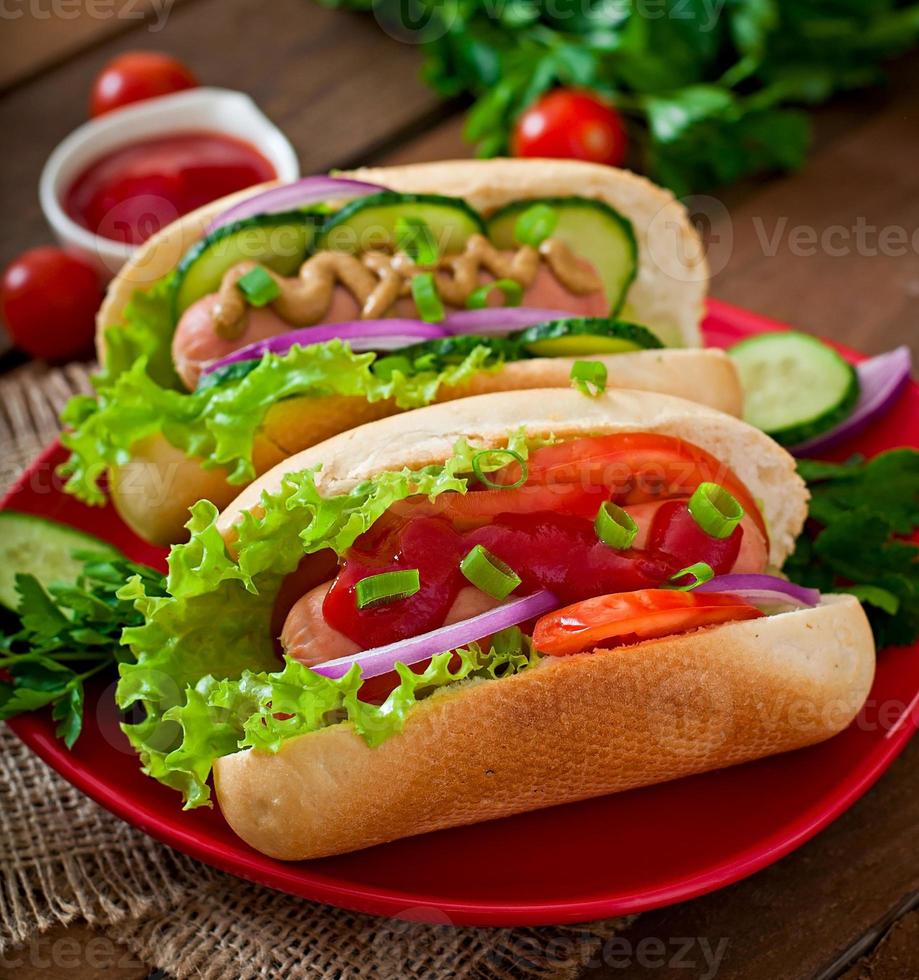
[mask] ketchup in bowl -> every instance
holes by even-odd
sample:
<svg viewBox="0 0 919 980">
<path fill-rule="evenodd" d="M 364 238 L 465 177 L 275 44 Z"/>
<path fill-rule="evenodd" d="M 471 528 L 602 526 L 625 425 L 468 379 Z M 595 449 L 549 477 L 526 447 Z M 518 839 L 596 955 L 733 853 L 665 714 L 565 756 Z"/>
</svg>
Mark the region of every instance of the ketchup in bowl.
<svg viewBox="0 0 919 980">
<path fill-rule="evenodd" d="M 189 132 L 129 144 L 97 159 L 81 173 L 64 194 L 63 205 L 68 215 L 81 226 L 105 238 L 130 244 L 140 244 L 157 231 L 183 215 L 218 198 L 278 176 L 272 164 L 251 144 L 220 133 L 210 132 Z"/>
</svg>

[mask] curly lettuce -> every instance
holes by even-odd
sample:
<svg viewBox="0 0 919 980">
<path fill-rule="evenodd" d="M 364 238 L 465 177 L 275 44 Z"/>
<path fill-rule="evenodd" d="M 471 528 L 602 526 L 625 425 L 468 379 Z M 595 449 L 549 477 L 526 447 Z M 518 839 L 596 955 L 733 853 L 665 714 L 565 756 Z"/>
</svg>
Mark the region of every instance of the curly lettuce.
<svg viewBox="0 0 919 980">
<path fill-rule="evenodd" d="M 232 553 L 217 527 L 217 509 L 207 500 L 193 506 L 189 542 L 173 547 L 169 555 L 165 595 L 135 576 L 117 593 L 143 615 L 143 624 L 124 629 L 121 641 L 129 646 L 135 660 L 121 665 L 116 698 L 120 709 L 141 709 L 143 720 L 123 726 L 147 773 L 183 793 L 188 808 L 210 803 L 207 779 L 214 759 L 249 746 L 275 751 L 284 739 L 311 732 L 337 718 L 349 721 L 372 745 L 399 730 L 420 693 L 468 677 L 496 676 L 526 668 L 534 656 L 522 639 L 498 642 L 487 652 L 471 646 L 453 668 L 445 658 L 436 658 L 419 680 L 400 671 L 400 685 L 381 708 L 357 700 L 360 678 L 356 670 L 333 682 L 289 661 L 279 673 L 270 627 L 274 600 L 283 578 L 295 569 L 304 555 L 330 549 L 342 555 L 391 505 L 412 495 L 435 497 L 446 491 L 465 493 L 476 449 L 463 441 L 444 465 L 384 472 L 340 495 L 321 496 L 314 469 L 286 475 L 276 493 L 263 493 L 257 513 L 246 513 L 236 526 Z M 507 446 L 525 458 L 527 442 L 520 432 L 509 439 Z"/>
<path fill-rule="evenodd" d="M 502 356 L 489 346 L 477 346 L 456 363 L 427 366 L 422 360 L 394 365 L 389 357 L 386 371 L 375 371 L 376 353 L 357 354 L 340 341 L 293 348 L 284 355 L 266 354 L 251 371 L 189 393 L 182 388 L 171 364 L 171 337 L 174 326 L 171 279 L 165 279 L 147 294 L 137 292 L 125 312 L 125 323 L 106 331 L 105 367 L 93 379 L 97 397 L 76 396 L 61 415 L 67 430 L 61 440 L 72 454 L 61 468 L 66 491 L 91 504 L 105 503 L 98 479 L 110 468 L 128 463 L 133 445 L 157 432 L 188 455 L 200 457 L 205 468 L 227 467 L 231 484 L 242 484 L 256 477 L 252 456 L 255 439 L 271 406 L 294 396 L 360 396 L 371 402 L 391 399 L 402 410 L 432 403 L 440 387 L 462 384 L 479 371 L 499 368 Z"/>
<path fill-rule="evenodd" d="M 487 650 L 477 644 L 436 655 L 422 672 L 415 673 L 403 664 L 396 665 L 399 683 L 381 705 L 360 701 L 358 694 L 362 681 L 356 664 L 343 678 L 331 680 L 286 657 L 283 671 L 272 673 L 245 671 L 238 679 L 218 681 L 208 675 L 188 691 L 185 703 L 167 710 L 165 720 L 180 725 L 183 740 L 165 757 L 168 766 L 187 775 L 192 791 L 186 802 L 186 809 L 208 803 L 207 784 L 215 760 L 247 747 L 277 753 L 284 741 L 339 722 L 347 722 L 372 747 L 401 731 L 409 714 L 419 701 L 447 686 L 468 679 L 495 679 L 516 674 L 534 665 L 539 659 L 530 639 L 514 626 L 498 635 Z"/>
</svg>

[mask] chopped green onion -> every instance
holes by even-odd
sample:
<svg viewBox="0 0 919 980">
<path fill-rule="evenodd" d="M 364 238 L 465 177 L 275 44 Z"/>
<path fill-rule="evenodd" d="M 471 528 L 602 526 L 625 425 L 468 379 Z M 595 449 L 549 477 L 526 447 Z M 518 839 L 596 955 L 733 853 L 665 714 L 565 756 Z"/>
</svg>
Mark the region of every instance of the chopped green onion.
<svg viewBox="0 0 919 980">
<path fill-rule="evenodd" d="M 486 486 L 492 489 L 512 490 L 520 487 L 526 482 L 528 473 L 527 461 L 520 454 L 515 451 L 507 449 L 493 449 L 478 451 L 472 458 L 473 472 L 476 478 Z M 519 463 L 521 474 L 517 481 L 510 484 L 504 484 L 493 481 L 487 476 L 487 472 L 494 472 L 514 462 Z"/>
<path fill-rule="evenodd" d="M 437 289 L 433 273 L 422 273 L 411 278 L 411 286 L 412 294 L 420 316 L 426 322 L 441 322 L 445 317 L 445 311 Z"/>
<path fill-rule="evenodd" d="M 483 592 L 496 599 L 503 600 L 521 584 L 521 579 L 511 567 L 492 554 L 481 545 L 475 545 L 460 563 L 460 571 L 469 582 Z"/>
<path fill-rule="evenodd" d="M 439 250 L 433 233 L 429 225 L 421 219 L 415 217 L 403 216 L 397 219 L 395 230 L 397 248 L 405 253 L 417 264 L 423 266 L 432 266 L 437 264 L 439 257 Z"/>
<path fill-rule="evenodd" d="M 612 548 L 622 550 L 630 548 L 638 533 L 638 527 L 629 514 L 621 507 L 608 501 L 602 504 L 595 519 L 595 530 L 600 541 Z"/>
<path fill-rule="evenodd" d="M 519 306 L 522 300 L 523 292 L 521 285 L 514 280 L 504 278 L 488 283 L 474 290 L 467 299 L 466 306 L 470 309 L 485 309 L 488 305 L 488 300 L 492 290 L 498 289 L 503 295 L 503 307 Z"/>
<path fill-rule="evenodd" d="M 606 365 L 598 361 L 587 361 L 577 360 L 572 366 L 570 376 L 572 384 L 582 393 L 591 397 L 597 397 L 604 392 L 607 384 L 608 374 Z"/>
<path fill-rule="evenodd" d="M 418 569 L 407 569 L 376 574 L 360 580 L 356 583 L 355 590 L 357 608 L 361 609 L 380 604 L 384 604 L 407 598 L 417 593 L 420 589 L 420 577 Z"/>
<path fill-rule="evenodd" d="M 390 355 L 378 359 L 374 361 L 372 366 L 375 374 L 385 380 L 390 380 L 395 372 L 398 371 L 407 376 L 413 373 L 411 361 L 406 357 L 402 355 Z"/>
<path fill-rule="evenodd" d="M 675 573 L 668 581 L 667 588 L 680 591 L 689 591 L 714 578 L 715 573 L 711 566 L 704 562 L 698 562 Z M 679 580 L 687 577 L 691 578 L 687 584 L 678 584 Z"/>
<path fill-rule="evenodd" d="M 720 485 L 709 482 L 703 482 L 697 488 L 688 502 L 688 510 L 695 523 L 708 535 L 717 539 L 726 539 L 731 535 L 744 516 L 743 508 L 734 496 Z"/>
<path fill-rule="evenodd" d="M 264 307 L 279 297 L 281 293 L 280 287 L 268 272 L 262 266 L 256 266 L 237 280 L 236 285 L 243 293 L 250 304 L 256 307 Z"/>
<path fill-rule="evenodd" d="M 558 214 L 553 208 L 545 204 L 536 204 L 523 212 L 515 224 L 515 238 L 518 243 L 536 248 L 552 234 L 558 222 Z"/>
</svg>

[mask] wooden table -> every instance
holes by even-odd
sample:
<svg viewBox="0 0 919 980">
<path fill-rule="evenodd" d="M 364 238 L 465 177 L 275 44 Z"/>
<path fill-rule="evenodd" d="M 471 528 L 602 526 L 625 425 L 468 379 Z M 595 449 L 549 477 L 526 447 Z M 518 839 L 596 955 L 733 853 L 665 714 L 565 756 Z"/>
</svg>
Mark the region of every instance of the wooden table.
<svg viewBox="0 0 919 980">
<path fill-rule="evenodd" d="M 93 74 L 116 53 L 137 47 L 165 49 L 192 64 L 206 83 L 247 90 L 292 138 L 306 173 L 361 163 L 390 163 L 469 155 L 461 136 L 460 105 L 442 103 L 418 80 L 419 52 L 382 34 L 372 18 L 319 8 L 307 0 L 178 0 L 161 31 L 127 16 L 94 20 L 85 14 L 65 24 L 25 17 L 4 24 L 6 58 L 0 79 L 8 88 L 0 100 L 0 129 L 6 140 L 0 184 L 0 259 L 4 264 L 18 251 L 50 240 L 34 194 L 40 167 L 55 143 L 83 120 Z M 894 65 L 890 89 L 844 99 L 819 112 L 817 143 L 807 168 L 797 175 L 746 184 L 690 203 L 710 224 L 714 295 L 874 353 L 905 342 L 919 355 L 919 57 Z M 589 978 L 661 976 L 654 940 L 704 937 L 713 949 L 727 939 L 719 978 L 871 978 L 885 980 L 919 977 L 919 740 L 859 804 L 811 843 L 762 873 L 716 894 L 640 917 L 604 960 L 585 971 Z M 623 949 L 637 950 L 643 939 L 650 954 L 623 967 Z M 701 959 L 696 970 L 670 966 L 676 976 L 701 976 Z M 146 976 L 143 964 L 126 968 L 124 978 Z M 128 10 L 164 8 L 124 1 Z M 66 935 L 84 938 L 88 930 L 73 927 Z M 67 976 L 99 977 L 88 968 Z"/>
</svg>

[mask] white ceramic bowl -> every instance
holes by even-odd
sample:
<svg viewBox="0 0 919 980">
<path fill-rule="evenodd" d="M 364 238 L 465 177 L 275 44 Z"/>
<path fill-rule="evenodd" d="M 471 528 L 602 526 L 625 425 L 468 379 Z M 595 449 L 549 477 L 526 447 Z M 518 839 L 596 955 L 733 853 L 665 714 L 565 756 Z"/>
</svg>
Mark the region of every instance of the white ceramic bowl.
<svg viewBox="0 0 919 980">
<path fill-rule="evenodd" d="M 222 133 L 249 142 L 267 158 L 282 181 L 295 181 L 300 175 L 299 160 L 290 142 L 246 94 L 230 90 L 204 87 L 148 100 L 106 114 L 79 127 L 61 142 L 48 158 L 41 175 L 39 189 L 41 207 L 54 234 L 61 245 L 82 254 L 110 279 L 131 255 L 136 246 L 101 237 L 78 224 L 66 214 L 61 202 L 70 185 L 89 164 L 121 146 L 147 139 L 184 132 L 205 131 Z"/>
</svg>

